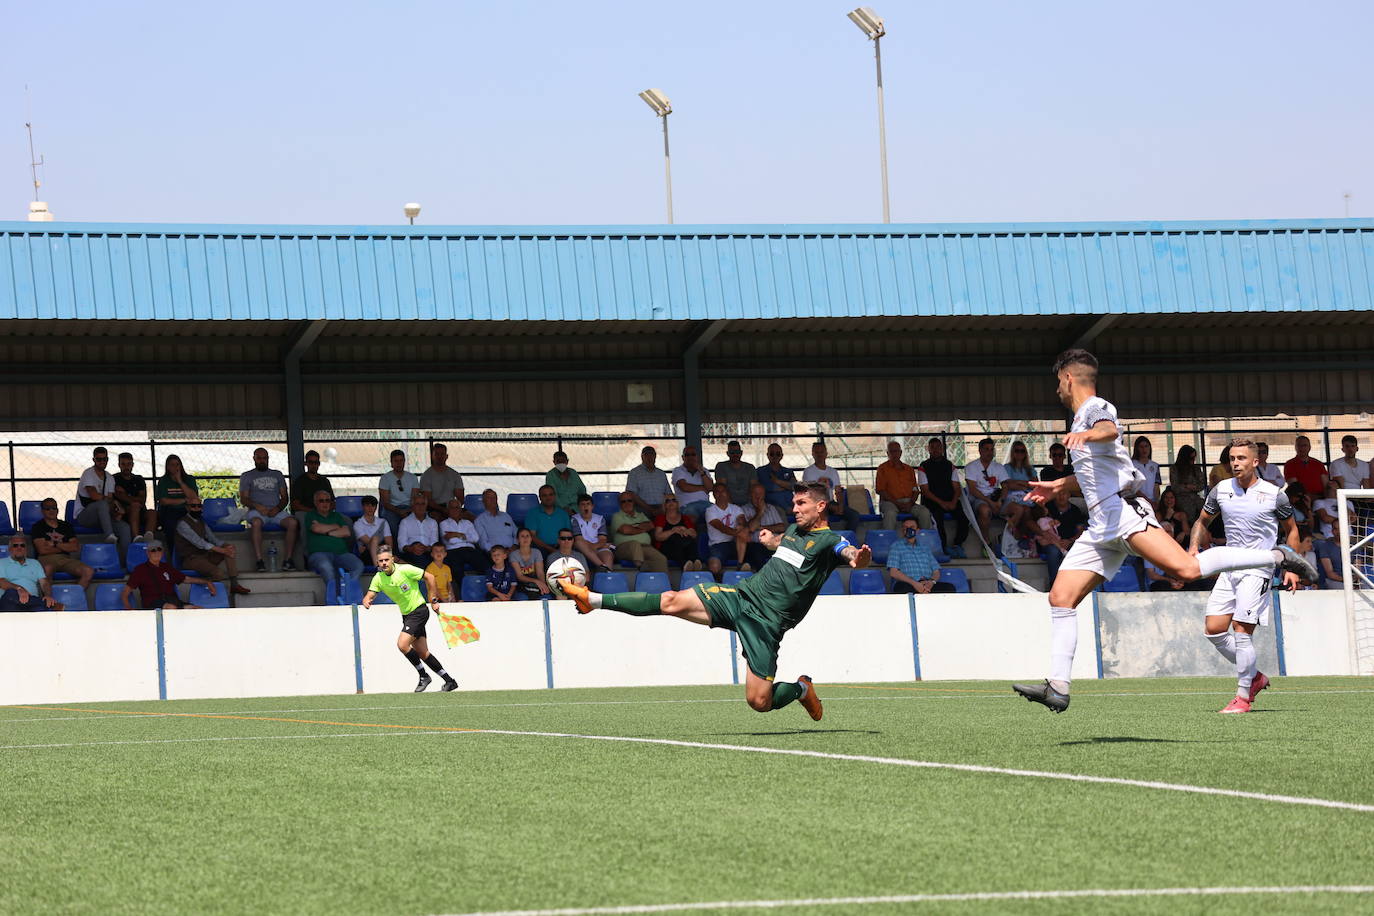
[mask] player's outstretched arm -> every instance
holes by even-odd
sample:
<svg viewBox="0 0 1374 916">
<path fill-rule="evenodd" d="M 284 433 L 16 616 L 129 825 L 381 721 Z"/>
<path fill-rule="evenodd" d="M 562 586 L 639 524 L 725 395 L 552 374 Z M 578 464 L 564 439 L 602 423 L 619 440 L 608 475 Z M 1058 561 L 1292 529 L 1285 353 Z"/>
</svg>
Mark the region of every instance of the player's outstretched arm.
<svg viewBox="0 0 1374 916">
<path fill-rule="evenodd" d="M 774 532 L 766 528 L 760 528 L 758 532 L 759 542 L 766 549 L 770 551 L 775 550 L 781 540 L 781 535 Z"/>
<path fill-rule="evenodd" d="M 1105 418 L 1098 421 L 1088 430 L 1070 433 L 1064 437 L 1063 442 L 1067 450 L 1081 449 L 1086 443 L 1111 441 L 1116 439 L 1119 435 L 1118 427 L 1110 420 Z"/>
<path fill-rule="evenodd" d="M 363 597 L 361 604 L 364 609 L 370 609 L 372 603 L 376 596 L 376 592 L 372 591 L 367 591 Z"/>
<path fill-rule="evenodd" d="M 1071 495 L 1079 495 L 1081 492 L 1075 475 L 1071 475 L 1052 481 L 1031 481 L 1027 495 L 1027 499 L 1033 503 L 1044 504 L 1053 500 L 1056 494 L 1062 490 L 1066 490 Z"/>
<path fill-rule="evenodd" d="M 871 548 L 867 545 L 858 548 L 850 547 L 845 548 L 841 555 L 845 559 L 846 559 L 851 567 L 856 569 L 865 568 L 870 565 L 872 557 Z"/>
<path fill-rule="evenodd" d="M 1301 555 L 1301 540 L 1294 517 L 1279 520 L 1280 530 L 1283 535 L 1288 546 Z M 1285 570 L 1282 574 L 1283 588 L 1288 591 L 1296 591 L 1300 584 L 1300 577 L 1294 572 Z"/>
<path fill-rule="evenodd" d="M 1195 556 L 1200 552 L 1203 536 L 1215 515 L 1204 510 L 1199 513 L 1200 514 L 1190 530 L 1189 554 Z"/>
</svg>

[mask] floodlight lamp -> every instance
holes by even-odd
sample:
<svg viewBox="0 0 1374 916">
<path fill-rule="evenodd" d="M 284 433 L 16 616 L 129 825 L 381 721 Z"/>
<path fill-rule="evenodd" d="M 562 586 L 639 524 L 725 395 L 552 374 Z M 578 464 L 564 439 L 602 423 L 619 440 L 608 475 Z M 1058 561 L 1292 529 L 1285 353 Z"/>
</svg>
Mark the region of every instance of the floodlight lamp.
<svg viewBox="0 0 1374 916">
<path fill-rule="evenodd" d="M 883 19 L 879 16 L 869 7 L 859 7 L 848 13 L 848 17 L 859 28 L 864 31 L 869 39 L 875 40 L 885 35 L 885 29 Z"/>
<path fill-rule="evenodd" d="M 403 209 L 406 216 L 407 217 L 412 220 L 418 216 L 421 210 L 421 205 L 415 202 L 405 203 Z"/>
<path fill-rule="evenodd" d="M 671 101 L 658 89 L 651 88 L 639 93 L 639 97 L 654 111 L 657 116 L 664 117 L 673 111 Z"/>
</svg>

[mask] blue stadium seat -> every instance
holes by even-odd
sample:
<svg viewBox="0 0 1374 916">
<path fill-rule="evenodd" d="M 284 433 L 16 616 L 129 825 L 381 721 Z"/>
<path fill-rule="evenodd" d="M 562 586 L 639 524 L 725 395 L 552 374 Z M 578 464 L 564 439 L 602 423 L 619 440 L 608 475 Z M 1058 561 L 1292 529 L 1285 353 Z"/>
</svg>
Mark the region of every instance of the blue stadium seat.
<svg viewBox="0 0 1374 916">
<path fill-rule="evenodd" d="M 735 570 L 724 571 L 722 578 L 722 584 L 726 586 L 735 587 L 741 582 L 751 577 L 754 572 Z"/>
<path fill-rule="evenodd" d="M 203 500 L 203 509 L 204 521 L 211 530 L 219 532 L 239 531 L 243 529 L 242 523 L 230 523 L 225 521 L 226 516 L 235 508 L 236 503 L 234 499 L 229 497 L 211 497 Z M 167 532 L 169 540 L 173 537 L 173 533 Z"/>
<path fill-rule="evenodd" d="M 854 531 L 843 529 L 832 529 L 835 534 L 846 540 L 851 544 L 855 546 L 859 546 L 859 541 Z"/>
<path fill-rule="evenodd" d="M 18 528 L 26 534 L 34 524 L 42 519 L 41 500 L 23 500 L 19 502 L 18 519 Z"/>
<path fill-rule="evenodd" d="M 512 493 L 507 496 L 506 505 L 506 511 L 517 526 L 521 526 L 528 511 L 539 503 L 537 495 L 532 493 Z"/>
<path fill-rule="evenodd" d="M 9 552 L 8 543 L 0 543 L 0 558 L 8 557 Z"/>
<path fill-rule="evenodd" d="M 823 584 L 818 594 L 821 595 L 842 595 L 846 594 L 843 583 L 838 570 L 833 570 Z"/>
<path fill-rule="evenodd" d="M 964 569 L 956 567 L 941 567 L 940 581 L 949 583 L 955 587 L 955 591 L 961 593 L 970 593 L 971 589 L 967 574 Z"/>
<path fill-rule="evenodd" d="M 359 580 L 345 573 L 337 577 L 334 581 L 327 584 L 326 589 L 326 605 L 332 606 L 360 604 L 365 590 L 363 583 Z"/>
<path fill-rule="evenodd" d="M 464 499 L 464 508 L 469 512 L 475 515 L 479 515 L 485 511 L 482 501 L 482 497 L 481 493 L 466 493 Z"/>
<path fill-rule="evenodd" d="M 100 533 L 100 529 L 96 527 L 85 526 L 77 524 L 75 520 L 82 508 L 77 499 L 69 499 L 66 504 L 64 519 L 73 526 L 74 531 L 78 534 L 96 534 Z"/>
<path fill-rule="evenodd" d="M 211 596 L 207 586 L 199 584 L 191 585 L 188 603 L 205 608 L 230 608 L 230 597 L 227 583 L 216 584 L 216 593 Z"/>
<path fill-rule="evenodd" d="M 592 590 L 604 594 L 617 594 L 629 591 L 628 578 L 624 572 L 599 572 L 593 577 Z"/>
<path fill-rule="evenodd" d="M 465 602 L 482 602 L 490 600 L 486 587 L 486 581 L 485 576 L 473 574 L 464 576 L 460 585 L 460 599 Z"/>
<path fill-rule="evenodd" d="M 147 561 L 147 552 L 145 542 L 134 542 L 130 544 L 126 554 L 125 568 L 130 571 Z"/>
<path fill-rule="evenodd" d="M 1114 577 L 1102 583 L 1101 590 L 1105 592 L 1117 592 L 1124 593 L 1140 591 L 1140 583 L 1134 564 L 1125 561 Z"/>
<path fill-rule="evenodd" d="M 593 512 L 607 519 L 608 523 L 611 518 L 619 509 L 619 493 L 608 491 L 596 491 L 591 494 L 593 501 Z"/>
<path fill-rule="evenodd" d="M 1007 567 L 1007 571 L 1014 577 L 1019 577 L 1019 572 L 1015 562 L 1004 559 L 999 561 Z M 997 584 L 998 591 L 1002 593 L 1011 593 L 1012 590 L 998 579 Z"/>
<path fill-rule="evenodd" d="M 709 586 L 716 584 L 715 579 L 710 572 L 703 570 L 687 571 L 683 572 L 680 579 L 679 590 L 685 590 L 693 587 L 698 584 Z"/>
<path fill-rule="evenodd" d="M 98 583 L 95 587 L 95 611 L 115 611 L 124 609 L 122 594 L 124 587 L 124 583 Z"/>
<path fill-rule="evenodd" d="M 849 594 L 854 595 L 877 595 L 886 593 L 886 585 L 881 570 L 869 568 L 851 570 L 849 581 Z"/>
<path fill-rule="evenodd" d="M 57 601 L 63 604 L 68 611 L 85 611 L 90 610 L 88 603 L 85 589 L 78 585 L 72 584 L 57 584 L 52 586 L 52 597 Z"/>
<path fill-rule="evenodd" d="M 889 552 L 897 539 L 897 534 L 894 530 L 882 529 L 871 529 L 865 532 L 864 541 L 865 545 L 869 546 L 872 552 L 873 563 L 879 565 L 885 563 Z M 853 587 L 851 582 L 851 594 Z"/>
<path fill-rule="evenodd" d="M 636 576 L 634 590 L 640 592 L 659 594 L 671 589 L 671 585 L 667 573 L 657 572 L 638 572 Z"/>
<path fill-rule="evenodd" d="M 362 496 L 357 495 L 336 496 L 335 506 L 336 510 L 350 519 L 355 520 L 362 516 L 363 512 L 362 505 Z"/>
<path fill-rule="evenodd" d="M 12 523 L 8 506 L 4 501 L 0 501 L 0 536 L 7 536 L 13 534 L 15 530 Z"/>
<path fill-rule="evenodd" d="M 944 552 L 939 535 L 934 529 L 919 529 L 916 542 L 927 547 L 938 562 L 944 563 L 949 560 L 948 555 Z"/>
<path fill-rule="evenodd" d="M 82 544 L 80 555 L 80 561 L 93 569 L 96 579 L 124 578 L 124 572 L 119 559 L 117 545 L 103 542 Z"/>
<path fill-rule="evenodd" d="M 882 517 L 874 506 L 872 493 L 866 490 L 863 493 L 863 504 L 854 506 L 859 513 L 860 520 L 866 522 L 881 521 Z"/>
</svg>

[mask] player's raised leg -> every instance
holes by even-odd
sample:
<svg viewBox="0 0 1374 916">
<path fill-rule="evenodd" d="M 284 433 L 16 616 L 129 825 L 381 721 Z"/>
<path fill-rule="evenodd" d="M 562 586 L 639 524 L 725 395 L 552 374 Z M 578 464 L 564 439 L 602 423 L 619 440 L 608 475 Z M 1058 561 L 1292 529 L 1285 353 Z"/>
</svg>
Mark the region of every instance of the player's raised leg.
<svg viewBox="0 0 1374 916">
<path fill-rule="evenodd" d="M 1306 559 L 1286 545 L 1269 548 L 1213 547 L 1196 555 L 1189 554 L 1162 528 L 1150 527 L 1127 538 L 1132 550 L 1167 574 L 1187 582 L 1202 578 L 1209 578 L 1221 573 L 1279 565 L 1284 571 L 1293 572 L 1306 581 L 1313 582 L 1318 580 L 1318 572 Z"/>
</svg>

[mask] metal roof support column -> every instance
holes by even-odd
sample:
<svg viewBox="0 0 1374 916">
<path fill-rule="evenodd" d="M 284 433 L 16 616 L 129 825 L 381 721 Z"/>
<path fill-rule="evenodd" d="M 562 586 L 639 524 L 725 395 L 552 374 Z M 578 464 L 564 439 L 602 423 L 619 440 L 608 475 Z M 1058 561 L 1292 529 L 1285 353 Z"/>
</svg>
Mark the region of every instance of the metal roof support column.
<svg viewBox="0 0 1374 916">
<path fill-rule="evenodd" d="M 718 319 L 707 324 L 686 347 L 683 354 L 684 408 L 684 431 L 686 444 L 695 448 L 701 454 L 701 418 L 699 357 L 701 353 L 710 343 L 729 323 L 729 319 Z"/>
<path fill-rule="evenodd" d="M 285 472 L 288 481 L 302 472 L 304 465 L 304 450 L 303 407 L 300 368 L 301 357 L 314 343 L 327 324 L 328 320 L 318 319 L 301 323 L 288 341 L 284 362 L 284 401 L 288 458 L 288 468 Z"/>
</svg>

